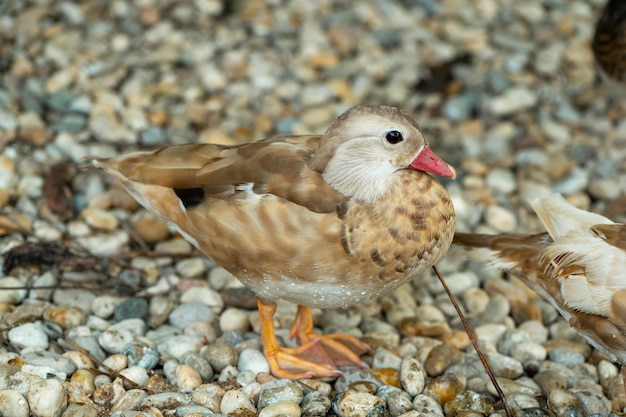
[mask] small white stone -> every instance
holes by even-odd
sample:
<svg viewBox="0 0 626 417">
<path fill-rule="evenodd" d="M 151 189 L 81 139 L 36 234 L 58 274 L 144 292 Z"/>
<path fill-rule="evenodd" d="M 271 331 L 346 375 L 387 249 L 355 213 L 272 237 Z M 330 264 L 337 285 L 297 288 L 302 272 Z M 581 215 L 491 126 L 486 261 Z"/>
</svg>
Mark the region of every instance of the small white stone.
<svg viewBox="0 0 626 417">
<path fill-rule="evenodd" d="M 27 293 L 27 290 L 23 289 L 24 285 L 21 281 L 13 277 L 8 276 L 0 279 L 0 288 L 4 288 L 0 292 L 0 303 L 16 304 L 23 300 Z"/>
<path fill-rule="evenodd" d="M 129 236 L 127 232 L 123 230 L 119 230 L 108 234 L 95 234 L 77 238 L 77 244 L 85 249 L 92 255 L 100 257 L 111 257 L 123 252 L 124 247 L 129 243 Z"/>
<path fill-rule="evenodd" d="M 180 336 L 175 336 L 168 339 L 164 342 L 158 345 L 158 350 L 165 360 L 166 359 L 173 358 L 179 360 L 187 352 L 193 351 L 194 352 L 198 352 L 205 343 L 204 339 L 200 336 L 188 335 L 178 335 Z"/>
<path fill-rule="evenodd" d="M 13 189 L 16 180 L 15 169 L 15 161 L 7 156 L 1 154 L 0 159 L 0 189 L 9 190 Z"/>
<path fill-rule="evenodd" d="M 116 297 L 111 295 L 103 295 L 95 298 L 91 305 L 91 309 L 93 313 L 97 316 L 101 318 L 108 318 L 112 316 L 114 312 L 115 308 L 122 300 L 120 297 Z"/>
<path fill-rule="evenodd" d="M 512 345 L 510 353 L 512 357 L 518 360 L 524 364 L 530 361 L 542 361 L 546 359 L 547 355 L 547 351 L 545 347 L 540 344 L 533 341 L 528 341 L 526 342 L 522 342 Z"/>
<path fill-rule="evenodd" d="M 254 349 L 244 349 L 239 355 L 238 362 L 237 366 L 240 372 L 249 370 L 255 373 L 253 374 L 264 373 L 269 373 L 270 368 L 267 360 L 261 351 Z"/>
<path fill-rule="evenodd" d="M 474 333 L 477 340 L 482 341 L 489 342 L 494 346 L 497 342 L 507 329 L 507 328 L 504 324 L 500 324 L 489 323 L 474 327 Z"/>
<path fill-rule="evenodd" d="M 183 330 L 183 335 L 199 336 L 203 338 L 210 343 L 214 343 L 217 338 L 217 333 L 215 329 L 212 324 L 205 321 L 196 321 L 186 326 Z"/>
<path fill-rule="evenodd" d="M 202 379 L 198 372 L 195 369 L 188 365 L 179 365 L 176 370 L 176 382 L 181 392 L 186 393 L 190 393 L 199 386 L 201 385 Z"/>
<path fill-rule="evenodd" d="M 144 387 L 148 381 L 149 377 L 147 369 L 139 366 L 132 366 L 122 370 L 118 373 L 121 375 L 137 384 L 140 387 Z"/>
<path fill-rule="evenodd" d="M 0 415 L 4 416 L 19 417 L 29 417 L 30 413 L 30 409 L 27 400 L 18 391 L 7 389 L 5 390 L 0 390 Z"/>
<path fill-rule="evenodd" d="M 508 169 L 501 168 L 497 168 L 497 167 L 490 170 L 487 174 L 486 179 L 486 183 L 489 188 L 501 194 L 508 194 L 514 191 L 517 187 L 517 181 L 512 171 Z"/>
<path fill-rule="evenodd" d="M 43 241 L 57 241 L 62 239 L 63 231 L 57 225 L 53 225 L 45 221 L 39 220 L 35 220 L 33 223 L 33 232 L 36 237 Z"/>
<path fill-rule="evenodd" d="M 385 404 L 385 401 L 381 398 L 367 392 L 363 392 L 352 389 L 349 389 L 341 394 L 337 401 L 333 403 L 333 408 L 337 415 L 341 417 L 365 417 L 371 415 L 379 415 Z"/>
<path fill-rule="evenodd" d="M 236 331 L 242 334 L 246 333 L 250 328 L 250 324 L 248 318 L 249 313 L 243 310 L 235 308 L 228 308 L 224 310 L 220 316 L 219 321 L 220 328 L 223 332 L 232 331 Z"/>
<path fill-rule="evenodd" d="M 30 406 L 32 414 L 37 417 L 60 417 L 67 404 L 67 394 L 63 383 L 54 378 L 41 381 L 33 385 L 28 393 L 28 402 Z"/>
<path fill-rule="evenodd" d="M 132 342 L 135 337 L 129 330 L 123 329 L 115 330 L 107 329 L 98 336 L 98 342 L 102 348 L 108 352 L 115 353 L 121 353 L 125 345 Z"/>
<path fill-rule="evenodd" d="M 489 294 L 481 288 L 473 287 L 468 289 L 464 292 L 462 297 L 463 303 L 467 309 L 469 313 L 478 313 L 483 312 L 489 301 Z"/>
<path fill-rule="evenodd" d="M 372 366 L 374 368 L 382 369 L 387 368 L 400 369 L 402 359 L 387 349 L 380 347 L 376 351 L 374 355 Z"/>
<path fill-rule="evenodd" d="M 182 260 L 176 263 L 175 270 L 181 277 L 186 278 L 191 278 L 198 277 L 206 271 L 206 263 L 200 258 L 190 258 Z"/>
<path fill-rule="evenodd" d="M 68 351 L 63 354 L 63 356 L 71 360 L 75 364 L 78 369 L 89 369 L 94 368 L 94 364 L 92 360 L 85 354 L 81 352 L 77 351 Z"/>
<path fill-rule="evenodd" d="M 601 383 L 603 383 L 610 378 L 614 377 L 618 375 L 620 371 L 616 365 L 606 360 L 602 360 L 598 362 L 597 368 L 598 370 L 598 375 Z"/>
<path fill-rule="evenodd" d="M 104 359 L 103 364 L 110 369 L 116 372 L 118 372 L 126 368 L 128 364 L 128 359 L 126 355 L 119 353 L 110 356 Z M 105 371 L 107 369 L 101 369 L 101 371 Z"/>
<path fill-rule="evenodd" d="M 515 113 L 524 109 L 534 107 L 538 100 L 537 93 L 526 87 L 518 86 L 507 90 L 501 95 L 493 98 L 489 100 L 487 108 L 489 112 L 495 116 L 503 116 Z"/>
<path fill-rule="evenodd" d="M 402 362 L 400 369 L 400 379 L 403 387 L 412 397 L 422 393 L 425 387 L 426 377 L 426 373 L 420 362 L 415 358 L 405 358 Z"/>
<path fill-rule="evenodd" d="M 28 196 L 32 198 L 40 198 L 42 195 L 44 181 L 42 177 L 29 175 L 21 177 L 18 183 L 17 188 L 17 194 L 22 195 Z"/>
<path fill-rule="evenodd" d="M 253 404 L 251 400 L 244 394 L 239 390 L 230 390 L 225 393 L 222 399 L 220 406 L 220 411 L 222 414 L 229 415 L 241 414 L 247 411 L 249 412 L 256 413 L 256 409 Z"/>
<path fill-rule="evenodd" d="M 42 328 L 34 323 L 25 323 L 25 324 L 17 326 L 8 331 L 8 335 L 9 341 L 15 346 L 19 348 L 42 349 L 47 349 L 49 344 L 48 338 L 46 334 L 42 329 Z"/>
<path fill-rule="evenodd" d="M 258 415 L 258 417 L 277 417 L 281 416 L 290 417 L 301 417 L 301 409 L 298 403 L 290 401 L 280 402 L 268 406 L 262 409 Z"/>
<path fill-rule="evenodd" d="M 222 296 L 216 291 L 207 287 L 202 286 L 198 287 L 192 287 L 188 289 L 180 296 L 180 304 L 191 303 L 201 303 L 210 307 L 214 312 L 219 313 L 223 308 L 224 304 Z M 207 321 L 211 321 L 213 319 L 207 319 Z"/>
<path fill-rule="evenodd" d="M 441 405 L 433 398 L 428 395 L 422 394 L 417 394 L 413 400 L 413 405 L 414 409 L 420 413 L 420 415 L 443 416 L 443 410 Z"/>
<path fill-rule="evenodd" d="M 517 220 L 515 215 L 510 211 L 503 207 L 495 205 L 490 205 L 492 206 L 487 207 L 485 214 L 485 219 L 488 224 L 493 227 L 498 231 L 503 232 L 510 232 L 514 231 L 517 227 Z"/>
<path fill-rule="evenodd" d="M 220 413 L 220 405 L 225 392 L 223 388 L 216 384 L 203 384 L 198 387 L 193 391 L 192 395 L 192 399 L 195 403 L 199 404 L 208 408 L 212 411 L 216 413 Z"/>
<path fill-rule="evenodd" d="M 119 223 L 117 218 L 110 213 L 102 209 L 96 208 L 87 207 L 81 212 L 81 216 L 89 226 L 93 228 L 107 231 L 111 231 L 117 228 Z"/>
<path fill-rule="evenodd" d="M 47 366 L 35 366 L 27 364 L 22 366 L 21 371 L 22 372 L 37 376 L 43 379 L 46 379 L 52 376 L 56 377 L 60 380 L 65 380 L 67 377 L 67 373 L 60 371 L 57 369 Z"/>
<path fill-rule="evenodd" d="M 240 282 L 232 274 L 223 268 L 217 267 L 211 270 L 209 274 L 209 284 L 214 290 L 219 291 L 234 284 Z"/>
</svg>

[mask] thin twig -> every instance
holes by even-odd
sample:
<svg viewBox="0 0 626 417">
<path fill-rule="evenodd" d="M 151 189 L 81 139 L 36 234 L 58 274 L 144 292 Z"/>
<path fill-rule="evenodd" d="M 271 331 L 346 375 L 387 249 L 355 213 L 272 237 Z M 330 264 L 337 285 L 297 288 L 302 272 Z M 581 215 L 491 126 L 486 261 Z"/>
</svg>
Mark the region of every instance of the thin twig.
<svg viewBox="0 0 626 417">
<path fill-rule="evenodd" d="M 504 394 L 499 385 L 484 355 L 478 345 L 477 341 L 464 316 L 454 296 L 451 292 L 439 270 L 434 264 L 433 269 L 452 303 L 463 325 L 471 343 L 474 348 L 494 387 L 502 403 L 503 408 L 507 417 L 513 417 L 513 413 L 509 407 Z"/>
</svg>

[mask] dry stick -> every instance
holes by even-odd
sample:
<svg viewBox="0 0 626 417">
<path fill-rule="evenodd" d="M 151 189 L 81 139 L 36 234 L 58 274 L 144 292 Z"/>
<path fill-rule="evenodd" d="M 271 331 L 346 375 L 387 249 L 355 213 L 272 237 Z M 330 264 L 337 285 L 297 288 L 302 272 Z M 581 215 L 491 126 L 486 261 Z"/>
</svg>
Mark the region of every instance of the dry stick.
<svg viewBox="0 0 626 417">
<path fill-rule="evenodd" d="M 493 385 L 502 403 L 503 408 L 507 417 L 512 417 L 513 414 L 506 400 L 505 396 L 498 383 L 484 355 L 480 349 L 476 340 L 454 296 L 451 292 L 436 265 L 435 264 L 432 268 L 439 279 L 442 285 L 453 305 L 463 325 L 472 345 L 475 350 Z"/>
</svg>

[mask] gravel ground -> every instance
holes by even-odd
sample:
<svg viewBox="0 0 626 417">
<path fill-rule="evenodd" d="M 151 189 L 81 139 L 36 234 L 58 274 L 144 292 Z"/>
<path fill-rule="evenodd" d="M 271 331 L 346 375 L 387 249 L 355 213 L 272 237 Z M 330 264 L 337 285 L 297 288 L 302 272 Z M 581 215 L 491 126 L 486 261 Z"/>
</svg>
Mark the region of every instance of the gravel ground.
<svg viewBox="0 0 626 417">
<path fill-rule="evenodd" d="M 15 416 L 326 416 L 474 416 L 503 412 L 448 299 L 433 274 L 414 279 L 411 285 L 351 311 L 315 311 L 316 325 L 325 331 L 342 330 L 361 337 L 374 348 L 363 359 L 372 365 L 369 370 L 348 369 L 338 380 L 291 382 L 270 377 L 259 344 L 259 321 L 252 296 L 227 272 L 211 263 L 99 173 L 76 168 L 89 155 L 108 157 L 139 148 L 198 141 L 240 143 L 276 134 L 320 133 L 342 110 L 360 103 L 397 105 L 415 115 L 437 153 L 458 168 L 458 180 L 445 183 L 455 202 L 459 230 L 493 233 L 539 231 L 541 226 L 525 201 L 560 191 L 581 207 L 603 213 L 617 221 L 626 221 L 626 98 L 623 87 L 608 80 L 596 68 L 589 45 L 603 0 L 486 0 L 322 1 L 240 0 L 36 1 L 0 0 L 0 250 L 4 272 L 1 278 L 0 414 Z M 518 416 L 582 416 L 621 413 L 626 403 L 618 368 L 588 346 L 547 303 L 513 280 L 469 262 L 454 248 L 439 266 L 458 299 Z M 276 318 L 286 344 L 295 306 L 280 302 Z"/>
</svg>

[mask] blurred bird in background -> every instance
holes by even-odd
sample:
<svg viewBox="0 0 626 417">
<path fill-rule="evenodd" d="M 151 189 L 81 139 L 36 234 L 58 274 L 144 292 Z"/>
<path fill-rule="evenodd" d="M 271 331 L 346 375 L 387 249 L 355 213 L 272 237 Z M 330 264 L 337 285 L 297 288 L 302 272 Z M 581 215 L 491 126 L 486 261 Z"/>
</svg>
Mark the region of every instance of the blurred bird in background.
<svg viewBox="0 0 626 417">
<path fill-rule="evenodd" d="M 595 58 L 598 64 L 607 75 L 619 81 L 626 81 L 626 1 L 622 0 L 609 0 L 597 24 L 592 46 Z"/>
<path fill-rule="evenodd" d="M 514 234 L 506 235 L 489 235 L 457 233 L 453 242 L 469 251 L 473 259 L 486 262 L 518 278 L 553 305 L 575 330 L 597 349 L 622 366 L 622 378 L 626 377 L 626 276 L 626 225 L 615 223 L 606 217 L 574 207 L 559 194 L 532 202 L 533 208 L 548 232 L 531 235 Z"/>
</svg>

